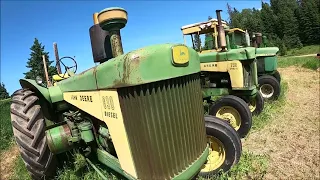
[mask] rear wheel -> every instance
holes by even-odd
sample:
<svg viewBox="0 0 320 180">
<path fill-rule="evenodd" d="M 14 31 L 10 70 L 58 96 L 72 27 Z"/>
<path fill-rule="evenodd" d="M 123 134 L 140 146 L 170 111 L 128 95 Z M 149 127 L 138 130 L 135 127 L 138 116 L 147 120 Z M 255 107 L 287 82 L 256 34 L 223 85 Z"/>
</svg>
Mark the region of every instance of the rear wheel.
<svg viewBox="0 0 320 180">
<path fill-rule="evenodd" d="M 249 101 L 248 105 L 250 110 L 253 115 L 258 115 L 263 111 L 264 107 L 264 100 L 260 92 L 258 91 L 256 94 L 255 98 L 253 98 L 253 99 Z"/>
<path fill-rule="evenodd" d="M 276 70 L 273 75 L 273 77 L 275 77 L 278 81 L 280 84 L 281 80 L 281 76 L 279 72 L 279 71 Z"/>
<path fill-rule="evenodd" d="M 44 117 L 42 113 L 40 105 L 37 104 L 39 98 L 33 94 L 35 93 L 26 89 L 22 89 L 15 92 L 12 97 L 11 112 L 11 121 L 13 129 L 14 136 L 20 152 L 22 158 L 28 171 L 33 179 L 44 179 L 53 175 L 54 175 L 56 167 L 56 159 L 50 151 L 47 144 L 47 140 L 45 134 L 46 126 Z"/>
<path fill-rule="evenodd" d="M 261 92 L 263 98 L 267 100 L 277 100 L 280 94 L 281 90 L 280 84 L 278 80 L 274 77 L 270 75 L 264 75 L 258 78 L 259 87 L 259 91 Z"/>
<path fill-rule="evenodd" d="M 230 124 L 238 133 L 241 138 L 245 137 L 247 135 L 251 128 L 252 124 L 252 115 L 248 106 L 246 102 L 240 98 L 232 95 L 228 95 L 221 98 L 214 102 L 213 103 L 210 108 L 209 113 L 210 115 L 215 116 L 224 120 L 225 120 L 230 123 Z"/>
<path fill-rule="evenodd" d="M 225 172 L 229 170 L 232 166 L 238 163 L 242 152 L 242 147 L 240 139 L 237 133 L 228 123 L 221 119 L 213 116 L 205 115 L 205 122 L 207 138 L 209 146 L 209 155 L 206 162 L 203 166 L 199 174 L 199 176 L 206 178 L 213 175 L 217 173 L 221 170 Z"/>
</svg>

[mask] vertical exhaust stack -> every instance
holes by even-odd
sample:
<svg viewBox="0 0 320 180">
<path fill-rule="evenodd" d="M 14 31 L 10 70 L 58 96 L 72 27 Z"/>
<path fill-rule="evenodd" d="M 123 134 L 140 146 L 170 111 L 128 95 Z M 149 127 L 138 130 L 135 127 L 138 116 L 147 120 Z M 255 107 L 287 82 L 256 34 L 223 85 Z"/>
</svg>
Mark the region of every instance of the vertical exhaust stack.
<svg viewBox="0 0 320 180">
<path fill-rule="evenodd" d="M 93 58 L 95 63 L 101 63 L 105 62 L 110 59 L 113 58 L 111 50 L 110 38 L 109 33 L 108 31 L 104 31 L 100 26 L 98 20 L 98 13 L 94 13 L 93 15 L 93 19 L 94 25 L 90 27 L 89 31 L 91 44 Z"/>
<path fill-rule="evenodd" d="M 123 50 L 120 32 L 120 29 L 124 28 L 127 22 L 127 13 L 124 9 L 116 7 L 112 8 L 108 8 L 103 10 L 99 13 L 97 19 L 98 17 L 99 24 L 102 29 L 109 32 L 112 52 L 113 57 L 116 57 L 123 54 Z"/>
<path fill-rule="evenodd" d="M 256 40 L 257 46 L 258 47 L 260 47 L 262 44 L 262 34 L 260 33 L 255 33 Z"/>
<path fill-rule="evenodd" d="M 219 13 L 223 10 L 216 10 L 216 13 L 218 21 L 218 30 L 219 44 L 222 49 L 222 51 L 226 51 L 226 44 L 225 33 L 224 28 L 222 24 L 221 14 Z"/>
</svg>

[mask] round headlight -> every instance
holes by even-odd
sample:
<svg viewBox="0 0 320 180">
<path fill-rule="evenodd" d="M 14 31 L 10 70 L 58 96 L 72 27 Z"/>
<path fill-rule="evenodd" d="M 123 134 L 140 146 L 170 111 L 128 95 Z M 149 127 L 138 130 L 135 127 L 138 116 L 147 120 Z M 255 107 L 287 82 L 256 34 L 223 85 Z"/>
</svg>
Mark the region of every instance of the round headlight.
<svg viewBox="0 0 320 180">
<path fill-rule="evenodd" d="M 38 84 L 42 84 L 42 82 L 43 82 L 41 77 L 39 76 L 37 76 L 36 79 L 36 83 Z"/>
</svg>

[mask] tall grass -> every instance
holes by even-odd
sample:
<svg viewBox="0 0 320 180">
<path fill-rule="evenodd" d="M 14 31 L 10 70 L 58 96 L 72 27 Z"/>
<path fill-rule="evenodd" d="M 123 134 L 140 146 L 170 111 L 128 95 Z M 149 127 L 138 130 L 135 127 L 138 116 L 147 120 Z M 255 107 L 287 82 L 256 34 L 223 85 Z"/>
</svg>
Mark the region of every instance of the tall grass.
<svg viewBox="0 0 320 180">
<path fill-rule="evenodd" d="M 316 57 L 279 57 L 278 62 L 278 66 L 282 68 L 283 68 L 291 66 L 298 66 L 314 70 L 317 70 L 320 66 L 320 59 Z"/>
<path fill-rule="evenodd" d="M 308 46 L 305 46 L 301 48 L 295 48 L 287 51 L 287 55 L 290 56 L 305 55 L 309 54 L 313 54 L 320 53 L 320 45 L 312 45 Z"/>
<path fill-rule="evenodd" d="M 0 103 L 0 125 L 1 129 L 0 140 L 0 153 L 8 149 L 11 145 L 13 141 L 13 132 L 11 124 L 10 115 L 10 103 L 11 105 L 10 99 L 5 99 L 7 100 L 1 100 Z"/>
</svg>

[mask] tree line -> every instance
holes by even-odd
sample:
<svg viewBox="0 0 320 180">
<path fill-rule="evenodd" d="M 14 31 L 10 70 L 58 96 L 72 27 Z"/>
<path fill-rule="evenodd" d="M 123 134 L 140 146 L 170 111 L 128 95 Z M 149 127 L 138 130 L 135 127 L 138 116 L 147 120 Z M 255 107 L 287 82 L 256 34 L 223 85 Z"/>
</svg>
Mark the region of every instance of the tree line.
<svg viewBox="0 0 320 180">
<path fill-rule="evenodd" d="M 270 4 L 262 2 L 262 8 L 259 10 L 254 8 L 250 9 L 243 9 L 241 12 L 227 4 L 227 8 L 230 20 L 229 24 L 231 28 L 237 27 L 246 30 L 251 34 L 254 32 L 260 32 L 268 37 L 268 46 L 276 46 L 280 48 L 280 53 L 284 55 L 287 49 L 300 48 L 305 45 L 320 44 L 320 0 L 270 0 Z"/>
</svg>

